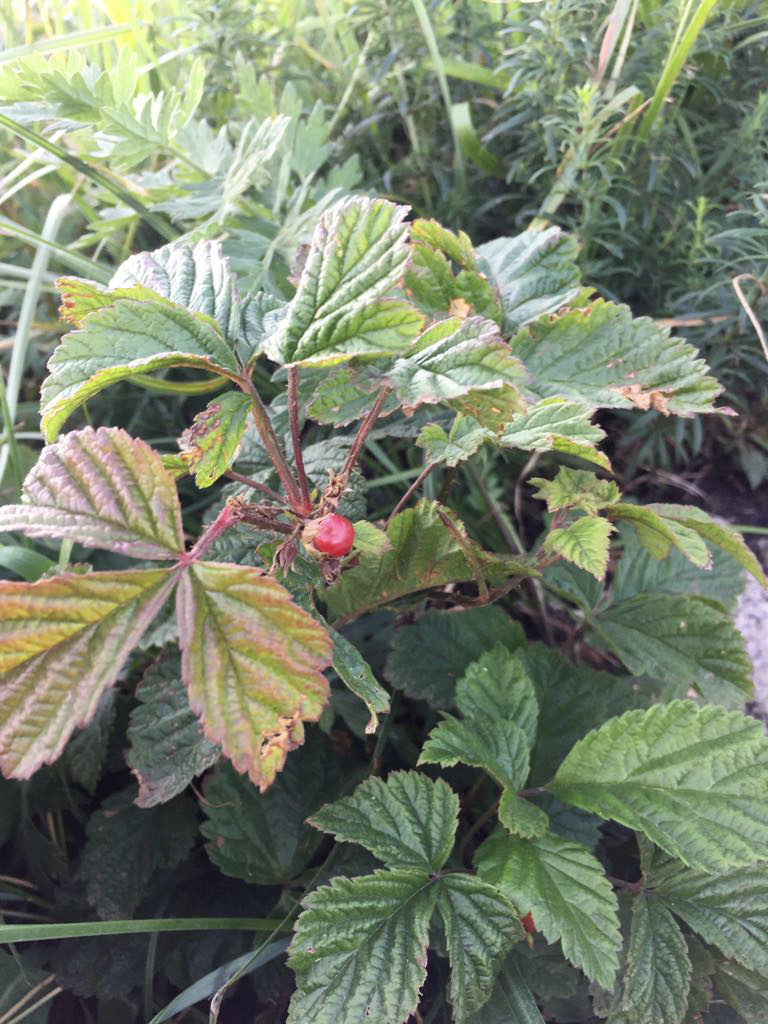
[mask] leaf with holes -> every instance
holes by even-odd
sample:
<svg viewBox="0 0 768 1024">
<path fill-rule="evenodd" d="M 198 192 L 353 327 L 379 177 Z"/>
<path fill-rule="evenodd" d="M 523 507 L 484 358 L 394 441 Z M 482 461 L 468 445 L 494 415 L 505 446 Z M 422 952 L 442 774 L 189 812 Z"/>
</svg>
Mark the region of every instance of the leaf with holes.
<svg viewBox="0 0 768 1024">
<path fill-rule="evenodd" d="M 322 672 L 331 662 L 331 644 L 327 632 L 305 611 L 295 604 L 287 589 L 254 567 L 202 562 L 196 562 L 189 566 L 178 583 L 177 606 L 183 677 L 189 689 L 191 705 L 203 720 L 205 733 L 230 758 L 238 771 L 246 772 L 263 792 L 283 767 L 287 753 L 304 742 L 304 721 L 317 721 L 329 696 L 328 684 Z"/>
<path fill-rule="evenodd" d="M 549 511 L 553 512 L 570 508 L 578 509 L 590 515 L 595 515 L 607 507 L 611 507 L 621 500 L 618 487 L 613 481 L 601 479 L 591 472 L 561 467 L 553 479 L 532 478 L 527 482 L 538 487 L 534 497 L 545 500 Z"/>
<path fill-rule="evenodd" d="M 200 489 L 210 486 L 229 469 L 238 454 L 251 406 L 250 398 L 239 391 L 231 391 L 210 402 L 207 407 L 196 415 L 191 425 L 179 438 L 181 456 L 191 473 L 195 474 L 195 482 Z"/>
<path fill-rule="evenodd" d="M 23 504 L 4 506 L 0 511 L 0 529 L 21 532 L 33 537 L 56 537 L 144 559 L 175 560 L 183 553 L 184 547 L 180 508 L 175 485 L 163 466 L 161 457 L 144 442 L 133 438 L 120 429 L 103 427 L 95 430 L 89 427 L 66 435 L 57 443 L 44 448 L 37 463 L 27 476 L 22 493 Z"/>
<path fill-rule="evenodd" d="M 95 714 L 104 691 L 115 682 L 126 658 L 162 607 L 175 585 L 175 573 L 167 568 L 59 576 L 32 584 L 0 582 L 0 768 L 8 777 L 27 778 L 44 764 L 59 757 L 74 729 L 87 724 Z"/>
</svg>

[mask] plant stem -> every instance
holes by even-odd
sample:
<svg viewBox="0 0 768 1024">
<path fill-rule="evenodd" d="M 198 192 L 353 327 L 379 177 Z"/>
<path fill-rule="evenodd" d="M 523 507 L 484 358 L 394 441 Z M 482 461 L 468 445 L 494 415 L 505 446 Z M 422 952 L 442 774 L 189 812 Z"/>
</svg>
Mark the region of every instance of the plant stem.
<svg viewBox="0 0 768 1024">
<path fill-rule="evenodd" d="M 386 527 L 391 521 L 405 505 L 410 498 L 439 463 L 428 463 L 417 478 L 409 487 L 400 499 L 390 514 L 387 520 Z"/>
<path fill-rule="evenodd" d="M 353 469 L 361 452 L 366 439 L 379 415 L 391 391 L 389 386 L 385 385 L 380 391 L 373 405 L 359 427 L 358 432 L 336 483 L 340 489 L 339 494 L 343 492 Z"/>
<path fill-rule="evenodd" d="M 241 483 L 261 493 L 282 505 L 283 501 L 283 497 L 267 486 L 244 475 L 232 470 L 228 470 L 224 475 L 228 478 Z"/>
<path fill-rule="evenodd" d="M 298 384 L 298 372 L 296 367 L 289 367 L 288 372 L 288 405 L 290 429 L 293 446 L 293 452 L 301 499 L 304 506 L 305 515 L 312 511 L 312 504 L 310 499 L 301 446 L 299 419 Z"/>
<path fill-rule="evenodd" d="M 186 553 L 179 560 L 180 566 L 185 567 L 202 557 L 205 552 L 209 549 L 217 537 L 239 520 L 240 516 L 234 505 L 228 502 L 221 510 L 217 516 L 200 537 L 190 551 Z"/>
<path fill-rule="evenodd" d="M 458 848 L 457 853 L 458 858 L 463 862 L 464 853 L 472 839 L 498 812 L 500 802 L 500 798 L 490 807 L 486 809 L 468 830 L 463 837 Z"/>
<path fill-rule="evenodd" d="M 304 514 L 301 496 L 298 490 L 285 456 L 274 432 L 268 412 L 254 384 L 250 379 L 244 377 L 239 380 L 241 388 L 251 398 L 253 418 L 262 441 L 280 479 L 292 509 L 299 514 Z"/>
<path fill-rule="evenodd" d="M 444 511 L 438 507 L 437 513 L 443 523 L 453 536 L 464 552 L 465 557 L 472 568 L 478 588 L 481 603 L 488 603 L 490 596 L 487 584 L 479 564 L 471 548 L 471 540 L 462 534 Z"/>
</svg>

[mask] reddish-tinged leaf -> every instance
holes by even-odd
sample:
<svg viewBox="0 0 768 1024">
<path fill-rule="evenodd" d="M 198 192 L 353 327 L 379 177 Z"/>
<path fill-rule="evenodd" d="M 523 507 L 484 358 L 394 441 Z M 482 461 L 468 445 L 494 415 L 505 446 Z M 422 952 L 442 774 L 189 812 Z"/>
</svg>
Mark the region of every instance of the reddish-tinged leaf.
<svg viewBox="0 0 768 1024">
<path fill-rule="evenodd" d="M 0 529 L 21 532 L 33 537 L 59 537 L 145 559 L 166 560 L 178 558 L 184 548 L 180 510 L 175 484 L 163 465 L 161 457 L 144 442 L 116 428 L 88 428 L 65 435 L 58 443 L 44 448 L 37 464 L 26 477 L 23 492 L 24 504 L 0 508 Z"/>
<path fill-rule="evenodd" d="M 112 305 L 120 298 L 130 298 L 144 300 L 158 298 L 157 293 L 149 288 L 139 284 L 113 289 L 87 279 L 80 278 L 60 277 L 55 283 L 61 295 L 61 303 L 59 311 L 61 318 L 76 327 L 80 327 L 84 319 L 88 314 Z"/>
<path fill-rule="evenodd" d="M 167 598 L 175 582 L 176 573 L 168 568 L 61 576 L 31 584 L 7 582 L 0 584 L 0 769 L 7 775 L 24 779 L 60 755 L 74 729 L 87 723 L 96 711 L 102 693 L 115 682 L 124 661 Z"/>
<path fill-rule="evenodd" d="M 254 567 L 203 562 L 190 565 L 180 581 L 177 607 L 182 655 L 182 673 L 190 692 L 191 705 L 200 714 L 208 738 L 221 745 L 223 752 L 264 791 L 284 764 L 286 754 L 304 741 L 304 721 L 317 721 L 329 696 L 328 684 L 322 672 L 331 662 L 331 641 L 326 631 L 309 614 L 297 606 L 286 589 Z"/>
</svg>

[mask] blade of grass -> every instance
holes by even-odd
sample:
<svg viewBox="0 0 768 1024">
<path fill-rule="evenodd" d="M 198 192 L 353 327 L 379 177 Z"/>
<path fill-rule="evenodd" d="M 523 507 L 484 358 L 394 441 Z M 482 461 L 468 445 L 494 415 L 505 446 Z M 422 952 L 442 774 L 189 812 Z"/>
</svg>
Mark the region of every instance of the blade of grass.
<svg viewBox="0 0 768 1024">
<path fill-rule="evenodd" d="M 111 40 L 125 34 L 129 34 L 134 30 L 130 24 L 119 24 L 104 26 L 42 39 L 23 45 L 7 49 L 0 55 L 0 66 L 34 54 L 46 54 L 63 49 L 69 50 Z"/>
<path fill-rule="evenodd" d="M 13 572 L 28 582 L 35 582 L 46 572 L 53 568 L 56 563 L 46 556 L 30 548 L 26 548 L 19 545 L 1 545 L 0 550 L 0 567 Z"/>
<path fill-rule="evenodd" d="M 24 925 L 0 925 L 0 943 L 14 943 L 88 937 L 101 937 L 109 935 L 148 934 L 156 932 L 203 931 L 246 931 L 261 932 L 279 930 L 290 931 L 290 926 L 281 920 L 269 918 L 225 918 L 177 918 L 122 920 Z"/>
<path fill-rule="evenodd" d="M 39 234 L 27 228 L 24 228 L 5 217 L 0 216 L 0 234 L 19 239 L 35 247 L 43 247 L 57 256 L 62 263 L 100 283 L 108 283 L 113 273 L 101 264 L 67 248 L 44 238 Z"/>
</svg>

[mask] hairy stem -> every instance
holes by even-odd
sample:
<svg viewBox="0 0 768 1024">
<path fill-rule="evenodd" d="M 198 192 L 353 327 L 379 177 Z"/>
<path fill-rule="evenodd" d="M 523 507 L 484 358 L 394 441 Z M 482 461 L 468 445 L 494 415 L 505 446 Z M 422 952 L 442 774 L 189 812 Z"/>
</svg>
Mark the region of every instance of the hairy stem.
<svg viewBox="0 0 768 1024">
<path fill-rule="evenodd" d="M 223 475 L 234 481 L 239 482 L 253 489 L 258 491 L 271 499 L 282 505 L 283 501 L 283 497 L 267 486 L 244 475 L 230 470 Z"/>
<path fill-rule="evenodd" d="M 301 447 L 299 420 L 298 381 L 298 372 L 295 366 L 288 369 L 288 407 L 290 428 L 293 446 L 293 452 L 301 499 L 304 506 L 304 514 L 309 514 L 312 508 Z"/>
<path fill-rule="evenodd" d="M 268 412 L 254 384 L 250 379 L 242 378 L 239 383 L 243 391 L 250 397 L 252 405 L 252 414 L 258 431 L 268 455 L 274 466 L 292 509 L 299 514 L 305 514 L 300 494 L 280 444 L 274 432 Z"/>
<path fill-rule="evenodd" d="M 341 494 L 346 486 L 353 469 L 362 450 L 364 443 L 380 414 L 382 408 L 391 391 L 389 386 L 385 385 L 380 391 L 373 405 L 361 423 L 354 441 L 340 474 L 337 483 Z"/>
<path fill-rule="evenodd" d="M 487 584 L 479 564 L 471 548 L 471 541 L 460 532 L 450 518 L 442 509 L 438 508 L 437 512 L 442 522 L 454 537 L 462 549 L 467 560 L 473 570 L 478 588 L 481 603 L 488 603 L 490 596 Z"/>
<path fill-rule="evenodd" d="M 398 514 L 408 501 L 430 474 L 436 467 L 439 463 L 428 463 L 421 473 L 413 482 L 397 503 L 387 519 L 386 528 L 394 517 Z"/>
<path fill-rule="evenodd" d="M 238 507 L 233 502 L 227 502 L 213 521 L 199 538 L 191 550 L 179 559 L 179 564 L 184 567 L 201 558 L 212 545 L 216 538 L 241 519 Z"/>
</svg>

